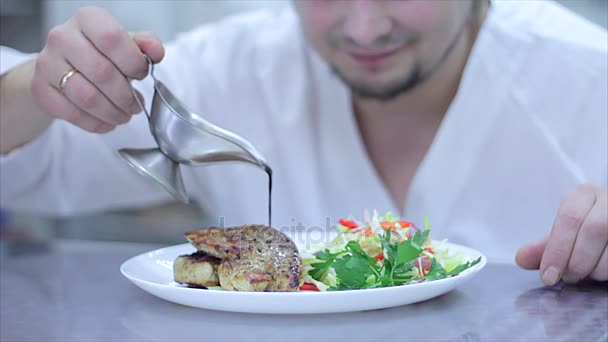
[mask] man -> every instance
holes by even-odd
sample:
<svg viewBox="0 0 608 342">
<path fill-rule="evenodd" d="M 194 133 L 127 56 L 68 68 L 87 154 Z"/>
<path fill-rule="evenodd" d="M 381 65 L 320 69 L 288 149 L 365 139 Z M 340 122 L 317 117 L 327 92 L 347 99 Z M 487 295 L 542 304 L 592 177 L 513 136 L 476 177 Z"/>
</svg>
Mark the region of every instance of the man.
<svg viewBox="0 0 608 342">
<path fill-rule="evenodd" d="M 447 238 L 482 250 L 493 261 L 510 262 L 521 244 L 546 235 L 517 252 L 518 265 L 539 270 L 543 281 L 549 285 L 586 279 L 608 281 L 607 222 L 607 55 L 606 32 L 551 3 L 530 1 L 436 1 L 308 0 L 294 2 L 295 12 L 251 14 L 186 33 L 164 49 L 162 43 L 148 32 L 129 35 L 110 14 L 99 8 L 81 8 L 68 22 L 51 30 L 45 47 L 34 60 L 3 49 L 1 135 L 2 205 L 65 215 L 114 207 L 139 206 L 169 199 L 167 194 L 140 179 L 115 153 L 118 148 L 153 146 L 146 120 L 130 91 L 129 79 L 142 79 L 148 70 L 142 51 L 158 63 L 155 73 L 191 110 L 248 139 L 265 154 L 275 173 L 274 221 L 278 227 L 292 225 L 323 226 L 351 213 L 358 214 L 367 209 L 390 210 L 418 223 L 428 215 L 436 238 Z M 186 169 L 184 176 L 191 196 L 209 212 L 224 217 L 229 225 L 265 221 L 266 176 L 244 165 Z M 137 86 L 149 104 L 151 93 L 149 80 Z"/>
</svg>

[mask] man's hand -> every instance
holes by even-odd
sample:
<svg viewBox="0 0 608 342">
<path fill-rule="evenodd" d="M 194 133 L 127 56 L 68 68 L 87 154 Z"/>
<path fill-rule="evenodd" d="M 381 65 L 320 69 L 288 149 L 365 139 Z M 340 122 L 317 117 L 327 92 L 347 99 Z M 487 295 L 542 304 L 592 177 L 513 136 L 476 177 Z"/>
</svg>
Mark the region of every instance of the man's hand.
<svg viewBox="0 0 608 342">
<path fill-rule="evenodd" d="M 110 131 L 116 126 L 128 122 L 132 115 L 142 110 L 131 91 L 130 79 L 142 79 L 147 75 L 148 65 L 143 53 L 147 53 L 154 62 L 160 61 L 164 55 L 164 49 L 161 41 L 151 33 L 138 33 L 130 35 L 116 19 L 106 9 L 93 7 L 84 7 L 77 10 L 74 16 L 65 23 L 50 30 L 46 44 L 37 58 L 30 89 L 34 100 L 42 110 L 51 116 L 63 119 L 90 132 L 102 133 Z"/>
<path fill-rule="evenodd" d="M 147 74 L 148 64 L 144 54 L 148 55 L 155 63 L 164 58 L 164 48 L 162 43 L 153 33 L 137 33 L 129 34 L 109 12 L 101 8 L 83 7 L 76 12 L 74 16 L 65 23 L 55 27 L 49 33 L 45 46 L 35 59 L 15 67 L 0 77 L 0 156 L 5 154 L 31 141 L 45 131 L 55 118 L 63 119 L 87 131 L 101 133 L 108 132 L 118 125 L 128 122 L 134 114 L 142 110 L 132 92 L 130 79 L 143 79 Z M 143 97 L 138 93 L 139 100 L 143 101 Z"/>
<path fill-rule="evenodd" d="M 607 189 L 603 189 L 590 185 L 580 185 L 574 191 L 567 195 L 562 202 L 550 233 L 540 241 L 526 245 L 519 250 L 516 256 L 516 263 L 524 269 L 539 269 L 543 282 L 547 285 L 554 285 L 561 279 L 568 283 L 575 283 L 587 278 L 599 281 L 608 281 L 608 214 Z"/>
</svg>

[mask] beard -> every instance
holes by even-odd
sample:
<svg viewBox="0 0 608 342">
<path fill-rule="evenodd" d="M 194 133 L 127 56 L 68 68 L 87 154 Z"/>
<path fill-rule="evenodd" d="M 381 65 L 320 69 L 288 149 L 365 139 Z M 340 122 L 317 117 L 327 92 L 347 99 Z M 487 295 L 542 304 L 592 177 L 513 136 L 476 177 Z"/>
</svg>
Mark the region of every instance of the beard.
<svg viewBox="0 0 608 342">
<path fill-rule="evenodd" d="M 375 84 L 362 80 L 358 80 L 351 78 L 336 65 L 330 65 L 333 72 L 336 75 L 344 82 L 354 95 L 366 99 L 375 100 L 383 102 L 389 101 L 409 92 L 424 82 L 435 74 L 446 62 L 452 54 L 460 41 L 471 27 L 474 17 L 480 13 L 482 3 L 481 0 L 475 0 L 469 13 L 459 29 L 441 54 L 439 59 L 430 65 L 421 60 L 415 60 L 409 71 L 382 85 Z M 415 42 L 420 38 L 416 33 L 407 32 L 396 37 L 381 37 L 379 47 L 384 43 L 399 42 Z M 343 43 L 353 45 L 352 40 L 342 37 L 336 39 L 329 42 L 337 47 Z"/>
<path fill-rule="evenodd" d="M 340 71 L 340 69 L 333 65 L 331 66 L 333 73 L 339 77 L 347 86 L 355 96 L 366 99 L 381 101 L 389 101 L 397 97 L 410 91 L 425 81 L 430 75 L 434 73 L 434 70 L 425 73 L 421 64 L 417 62 L 408 73 L 386 84 L 381 86 L 374 84 L 369 84 L 364 81 L 351 79 L 346 75 Z"/>
</svg>

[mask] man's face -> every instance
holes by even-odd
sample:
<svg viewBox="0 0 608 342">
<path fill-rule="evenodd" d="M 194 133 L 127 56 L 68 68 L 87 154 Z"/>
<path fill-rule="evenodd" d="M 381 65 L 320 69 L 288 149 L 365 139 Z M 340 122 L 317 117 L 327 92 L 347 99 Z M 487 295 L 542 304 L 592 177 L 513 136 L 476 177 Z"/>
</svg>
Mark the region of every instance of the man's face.
<svg viewBox="0 0 608 342">
<path fill-rule="evenodd" d="M 452 48 L 469 27 L 470 20 L 473 10 L 473 0 L 295 0 L 295 7 L 300 16 L 304 31 L 310 43 L 357 95 L 381 100 L 388 100 L 408 91 L 432 75 L 450 55 Z"/>
</svg>

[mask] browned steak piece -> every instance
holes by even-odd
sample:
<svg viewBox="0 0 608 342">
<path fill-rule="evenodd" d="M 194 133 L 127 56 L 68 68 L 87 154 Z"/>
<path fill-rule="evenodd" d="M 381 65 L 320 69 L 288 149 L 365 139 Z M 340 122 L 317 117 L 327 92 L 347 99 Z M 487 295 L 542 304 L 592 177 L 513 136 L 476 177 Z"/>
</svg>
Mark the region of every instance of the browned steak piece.
<svg viewBox="0 0 608 342">
<path fill-rule="evenodd" d="M 290 238 L 281 232 L 271 227 L 262 225 L 247 225 L 239 227 L 225 228 L 210 227 L 188 232 L 184 236 L 199 250 L 223 260 L 218 269 L 220 283 L 223 288 L 245 291 L 297 291 L 302 281 L 302 262 L 296 246 Z"/>
<path fill-rule="evenodd" d="M 179 256 L 174 262 L 173 266 L 174 276 L 174 280 L 179 283 L 197 287 L 219 286 L 219 281 L 217 269 L 220 263 L 219 259 L 200 251 L 193 254 Z"/>
</svg>

